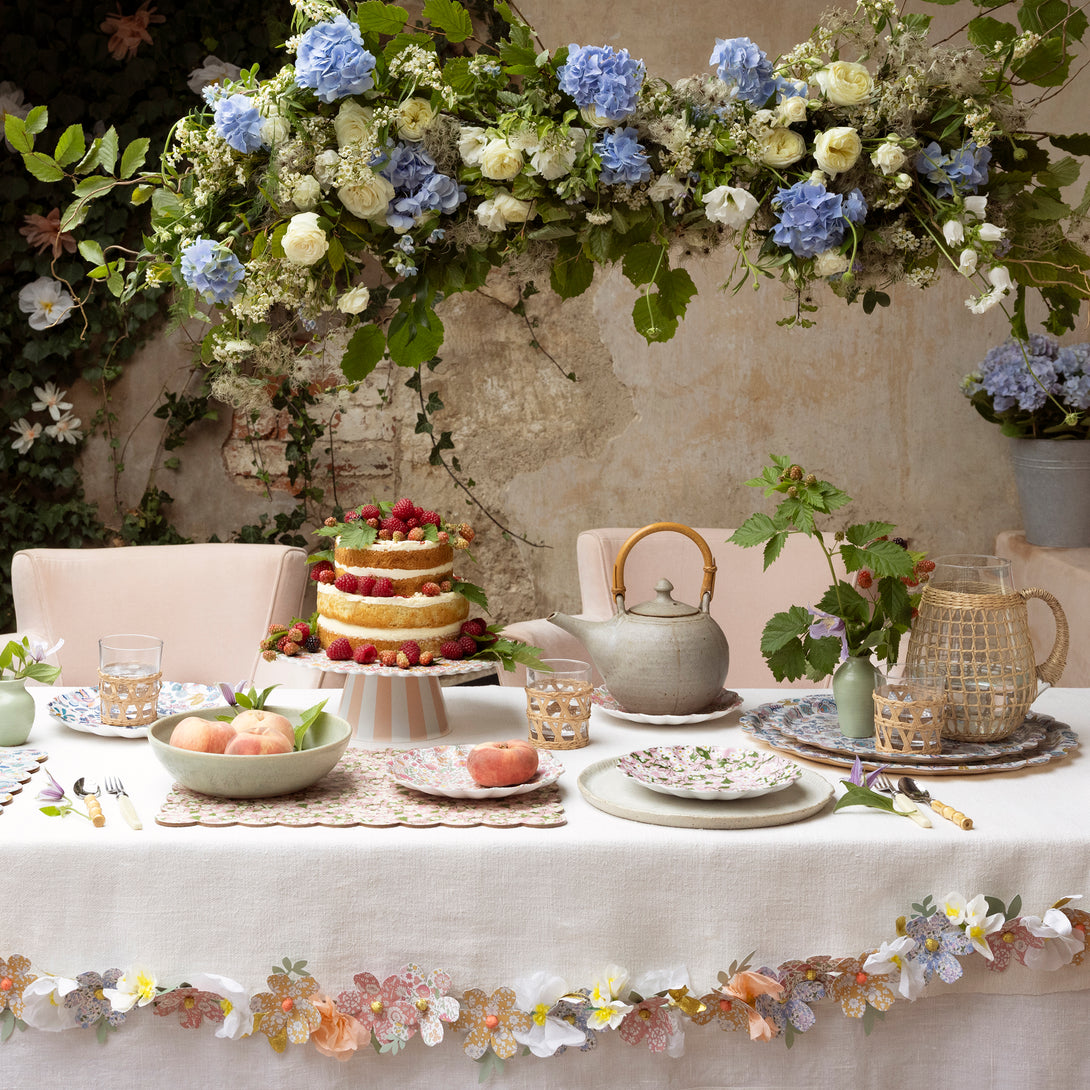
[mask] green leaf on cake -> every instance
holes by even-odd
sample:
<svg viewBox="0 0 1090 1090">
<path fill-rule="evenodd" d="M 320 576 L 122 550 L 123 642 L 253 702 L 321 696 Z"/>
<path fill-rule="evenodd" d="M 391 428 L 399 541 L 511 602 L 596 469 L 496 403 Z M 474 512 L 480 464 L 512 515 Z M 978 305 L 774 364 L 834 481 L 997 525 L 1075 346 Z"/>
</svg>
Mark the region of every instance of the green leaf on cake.
<svg viewBox="0 0 1090 1090">
<path fill-rule="evenodd" d="M 338 546 L 348 549 L 365 549 L 373 545 L 377 537 L 378 531 L 363 521 L 355 521 L 351 523 L 344 523 L 329 527 L 323 526 L 315 532 L 320 536 L 332 537 L 339 537 Z"/>
<path fill-rule="evenodd" d="M 482 588 L 472 583 L 460 580 L 452 580 L 452 590 L 466 598 L 472 603 L 478 606 L 486 612 L 489 612 L 486 593 Z"/>
<path fill-rule="evenodd" d="M 544 668 L 541 659 L 542 649 L 504 637 L 498 637 L 492 644 L 482 647 L 471 657 L 476 660 L 494 660 L 501 664 L 506 672 L 513 672 L 517 663 L 532 668 Z"/>
</svg>

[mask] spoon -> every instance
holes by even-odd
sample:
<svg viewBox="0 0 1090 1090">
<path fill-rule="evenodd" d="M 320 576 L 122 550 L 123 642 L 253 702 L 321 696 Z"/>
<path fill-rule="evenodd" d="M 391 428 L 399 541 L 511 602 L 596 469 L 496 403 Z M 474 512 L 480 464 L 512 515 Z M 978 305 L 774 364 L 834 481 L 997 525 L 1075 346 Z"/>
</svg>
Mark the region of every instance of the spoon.
<svg viewBox="0 0 1090 1090">
<path fill-rule="evenodd" d="M 95 827 L 102 827 L 105 823 L 105 818 L 97 798 L 99 791 L 97 783 L 92 782 L 86 783 L 82 776 L 75 783 L 73 789 L 77 796 L 84 799 L 90 817 Z"/>
<path fill-rule="evenodd" d="M 896 784 L 901 792 L 914 801 L 928 803 L 934 811 L 964 830 L 972 829 L 973 821 L 961 812 L 938 800 L 933 800 L 930 794 L 910 777 L 901 777 Z"/>
</svg>

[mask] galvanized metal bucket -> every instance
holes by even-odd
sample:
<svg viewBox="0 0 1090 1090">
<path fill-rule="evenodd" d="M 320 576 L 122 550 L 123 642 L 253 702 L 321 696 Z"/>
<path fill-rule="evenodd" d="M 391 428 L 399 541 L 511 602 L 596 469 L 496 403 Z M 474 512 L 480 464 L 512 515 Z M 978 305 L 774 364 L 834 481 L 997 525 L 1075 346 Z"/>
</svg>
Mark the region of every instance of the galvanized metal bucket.
<svg viewBox="0 0 1090 1090">
<path fill-rule="evenodd" d="M 1010 450 L 1019 496 L 1027 542 L 1034 545 L 1053 547 L 1090 547 L 1090 440 L 1010 439 Z"/>
</svg>

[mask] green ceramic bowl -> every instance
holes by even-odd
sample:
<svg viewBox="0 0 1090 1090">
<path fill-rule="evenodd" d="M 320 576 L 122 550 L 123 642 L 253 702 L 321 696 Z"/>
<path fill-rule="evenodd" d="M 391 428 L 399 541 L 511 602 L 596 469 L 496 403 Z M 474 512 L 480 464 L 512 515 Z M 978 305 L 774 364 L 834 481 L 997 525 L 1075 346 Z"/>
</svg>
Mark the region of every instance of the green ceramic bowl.
<svg viewBox="0 0 1090 1090">
<path fill-rule="evenodd" d="M 149 727 L 149 742 L 156 757 L 177 782 L 194 791 L 211 796 L 229 798 L 264 798 L 296 792 L 315 784 L 337 765 L 351 740 L 351 728 L 346 720 L 330 713 L 321 712 L 305 737 L 302 750 L 282 754 L 260 755 L 231 755 L 197 752 L 169 746 L 169 739 L 175 725 L 182 719 L 193 716 L 214 720 L 224 713 L 224 708 L 207 708 L 179 713 L 159 719 Z M 301 709 L 270 707 L 269 711 L 284 715 L 294 724 L 299 724 Z"/>
</svg>

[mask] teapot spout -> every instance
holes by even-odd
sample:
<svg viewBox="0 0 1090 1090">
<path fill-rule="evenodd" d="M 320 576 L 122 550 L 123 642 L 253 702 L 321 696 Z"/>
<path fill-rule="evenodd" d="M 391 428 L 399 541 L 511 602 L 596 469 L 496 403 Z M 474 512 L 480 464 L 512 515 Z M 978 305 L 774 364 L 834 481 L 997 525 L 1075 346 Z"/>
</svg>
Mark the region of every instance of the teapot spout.
<svg viewBox="0 0 1090 1090">
<path fill-rule="evenodd" d="M 590 621 L 558 612 L 552 612 L 546 619 L 577 638 L 590 649 L 593 638 L 592 631 L 600 626 L 603 622 Z"/>
</svg>

